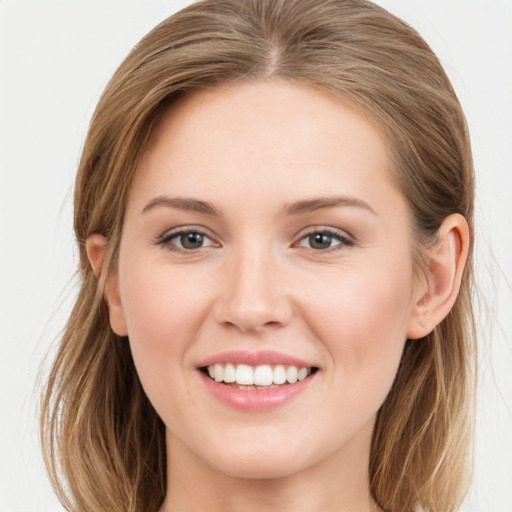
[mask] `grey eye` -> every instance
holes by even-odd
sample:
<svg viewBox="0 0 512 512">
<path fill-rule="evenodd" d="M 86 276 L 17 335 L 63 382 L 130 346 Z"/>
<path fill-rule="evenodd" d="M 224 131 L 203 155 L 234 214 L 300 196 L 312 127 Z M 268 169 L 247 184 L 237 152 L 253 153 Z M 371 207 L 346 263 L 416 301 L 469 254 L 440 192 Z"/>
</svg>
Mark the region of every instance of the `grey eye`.
<svg viewBox="0 0 512 512">
<path fill-rule="evenodd" d="M 333 243 L 333 237 L 329 235 L 322 233 L 316 233 L 314 234 L 308 235 L 308 241 L 311 248 L 316 249 L 327 249 L 331 247 Z"/>
<path fill-rule="evenodd" d="M 206 237 L 203 234 L 195 232 L 190 232 L 188 233 L 183 233 L 177 237 L 182 247 L 186 249 L 196 249 L 202 247 L 203 244 Z"/>
<path fill-rule="evenodd" d="M 178 231 L 164 236 L 159 242 L 162 245 L 166 247 L 170 250 L 195 250 L 214 245 L 211 239 L 204 233 L 197 231 Z"/>
<path fill-rule="evenodd" d="M 326 231 L 319 231 L 308 234 L 300 240 L 299 246 L 317 250 L 327 250 L 335 246 L 342 245 L 351 245 L 352 242 L 340 234 Z"/>
</svg>

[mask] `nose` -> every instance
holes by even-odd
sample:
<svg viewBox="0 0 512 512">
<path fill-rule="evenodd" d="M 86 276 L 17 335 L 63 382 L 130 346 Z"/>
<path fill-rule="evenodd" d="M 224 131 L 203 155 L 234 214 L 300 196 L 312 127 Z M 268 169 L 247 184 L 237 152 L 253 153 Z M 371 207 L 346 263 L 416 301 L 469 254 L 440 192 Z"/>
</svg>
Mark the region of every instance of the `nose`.
<svg viewBox="0 0 512 512">
<path fill-rule="evenodd" d="M 222 273 L 219 277 L 221 283 L 214 307 L 214 314 L 217 322 L 227 326 L 233 326 L 244 332 L 258 333 L 267 328 L 283 326 L 290 322 L 293 315 L 292 301 L 286 293 L 283 281 L 283 274 L 274 256 L 269 249 L 256 249 L 252 247 L 238 253 L 227 259 Z"/>
</svg>

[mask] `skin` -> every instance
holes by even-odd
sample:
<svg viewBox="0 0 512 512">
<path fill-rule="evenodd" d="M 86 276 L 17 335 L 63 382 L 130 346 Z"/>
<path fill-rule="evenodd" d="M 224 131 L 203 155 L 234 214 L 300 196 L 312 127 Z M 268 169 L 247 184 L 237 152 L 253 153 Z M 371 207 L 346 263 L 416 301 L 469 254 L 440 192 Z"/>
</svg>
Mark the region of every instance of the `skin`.
<svg viewBox="0 0 512 512">
<path fill-rule="evenodd" d="M 391 181 L 385 143 L 377 126 L 340 101 L 307 88 L 281 82 L 227 86 L 197 93 L 176 104 L 159 122 L 145 151 L 129 198 L 116 273 L 108 277 L 106 293 L 112 327 L 119 335 L 127 335 L 143 387 L 167 427 L 168 493 L 162 511 L 323 511 L 365 512 L 379 510 L 369 495 L 368 465 L 371 436 L 377 412 L 392 385 L 406 339 L 423 337 L 447 314 L 457 294 L 468 245 L 467 225 L 461 216 L 449 216 L 441 228 L 439 242 L 425 254 L 430 274 L 417 277 L 411 249 L 412 243 L 407 201 Z M 281 407 L 267 412 L 239 411 L 220 402 L 207 392 L 197 365 L 207 357 L 232 349 L 277 351 L 304 359 L 319 369 L 305 391 Z M 295 202 L 343 195 L 345 203 L 293 214 L 282 213 L 285 206 Z M 219 211 L 217 216 L 163 204 L 162 198 L 186 197 L 210 203 Z M 177 251 L 181 238 L 168 236 L 178 228 L 206 234 L 202 247 Z M 87 244 L 92 267 L 99 274 L 106 239 L 93 234 Z M 335 232 L 322 247 L 312 246 L 310 233 Z"/>
</svg>

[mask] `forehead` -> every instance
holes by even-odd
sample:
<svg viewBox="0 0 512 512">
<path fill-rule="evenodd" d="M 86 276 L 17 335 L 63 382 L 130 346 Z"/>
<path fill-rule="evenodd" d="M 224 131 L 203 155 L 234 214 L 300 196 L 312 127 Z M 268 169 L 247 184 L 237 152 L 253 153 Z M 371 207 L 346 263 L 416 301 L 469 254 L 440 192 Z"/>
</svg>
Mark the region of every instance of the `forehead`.
<svg viewBox="0 0 512 512">
<path fill-rule="evenodd" d="M 377 125 L 348 104 L 311 88 L 284 82 L 264 82 L 226 86 L 200 91 L 183 98 L 164 114 L 154 129 L 140 163 L 132 192 L 132 200 L 142 201 L 159 192 L 190 196 L 200 195 L 214 202 L 239 197 L 245 204 L 271 197 L 293 200 L 305 196 L 324 196 L 336 193 L 361 196 L 365 201 L 378 203 L 386 199 L 386 193 L 399 194 L 391 181 L 386 143 Z"/>
</svg>

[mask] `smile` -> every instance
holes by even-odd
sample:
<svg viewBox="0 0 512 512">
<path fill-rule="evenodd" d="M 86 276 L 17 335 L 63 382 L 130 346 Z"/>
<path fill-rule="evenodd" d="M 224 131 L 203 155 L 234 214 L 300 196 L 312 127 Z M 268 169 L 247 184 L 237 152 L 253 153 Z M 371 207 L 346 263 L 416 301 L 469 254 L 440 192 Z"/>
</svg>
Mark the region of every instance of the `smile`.
<svg viewBox="0 0 512 512">
<path fill-rule="evenodd" d="M 270 352 L 247 353 L 247 352 L 232 351 L 210 358 L 202 363 L 198 368 L 206 389 L 215 399 L 230 408 L 245 412 L 263 412 L 286 406 L 290 402 L 314 385 L 319 368 L 315 366 L 310 366 L 304 361 L 291 356 Z"/>
<path fill-rule="evenodd" d="M 299 367 L 292 365 L 265 365 L 253 366 L 246 364 L 217 364 L 219 363 L 205 367 L 210 378 L 220 383 L 230 384 L 239 389 L 271 389 L 281 385 L 292 384 L 303 380 L 315 370 L 315 368 L 309 367 Z"/>
</svg>

